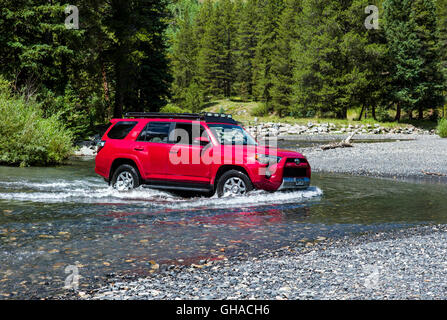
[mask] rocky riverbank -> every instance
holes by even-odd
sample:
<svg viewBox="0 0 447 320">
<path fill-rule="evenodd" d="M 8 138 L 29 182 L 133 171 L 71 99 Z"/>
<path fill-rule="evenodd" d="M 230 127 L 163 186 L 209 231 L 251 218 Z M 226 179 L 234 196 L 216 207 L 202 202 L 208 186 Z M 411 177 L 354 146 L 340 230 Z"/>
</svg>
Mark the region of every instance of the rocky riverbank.
<svg viewBox="0 0 447 320">
<path fill-rule="evenodd" d="M 350 148 L 336 149 L 323 151 L 322 149 L 317 147 L 313 148 L 298 149 L 307 156 L 312 166 L 314 172 L 340 173 L 379 177 L 402 178 L 429 178 L 435 181 L 447 181 L 447 140 L 434 135 L 413 135 L 412 140 L 385 142 L 386 143 L 355 143 L 356 139 L 369 139 L 374 142 L 374 136 L 370 137 L 363 135 L 353 137 L 354 147 Z M 402 135 L 395 136 L 389 135 L 387 137 L 391 139 L 401 139 Z M 321 139 L 321 136 L 313 136 L 312 139 Z"/>
<path fill-rule="evenodd" d="M 390 128 L 384 127 L 378 124 L 370 125 L 371 124 L 363 125 L 344 125 L 338 126 L 333 123 L 314 123 L 310 122 L 306 125 L 268 122 L 244 126 L 252 135 L 260 140 L 271 137 L 276 137 L 284 139 L 306 139 L 306 136 L 319 136 L 324 138 L 326 136 L 337 138 L 354 132 L 358 135 L 371 136 L 371 135 L 382 136 L 404 136 L 405 138 L 422 135 L 426 136 L 436 134 L 435 130 L 425 130 L 412 126 Z M 97 152 L 97 145 L 101 138 L 101 135 L 95 135 L 88 140 L 80 142 L 76 144 L 76 150 L 73 156 L 95 156 Z"/>
<path fill-rule="evenodd" d="M 109 284 L 100 289 L 87 294 L 81 293 L 83 299 L 169 299 L 349 299 L 447 299 L 447 226 L 439 225 L 397 230 L 384 233 L 372 233 L 359 236 L 348 236 L 338 239 L 319 239 L 315 242 L 291 246 L 243 260 L 235 259 L 186 267 L 178 267 L 164 271 L 151 277 L 128 281 L 117 278 L 111 280 Z"/>
<path fill-rule="evenodd" d="M 434 135 L 436 130 L 426 130 L 411 126 L 406 126 L 391 128 L 385 127 L 378 124 L 371 125 L 371 124 L 342 125 L 338 126 L 333 123 L 316 123 L 310 122 L 305 125 L 267 122 L 267 123 L 252 124 L 245 127 L 253 136 L 257 136 L 258 138 L 297 135 L 316 135 L 331 134 L 335 135 L 356 132 L 360 134 L 372 134 L 376 135 L 383 134 L 423 135 Z"/>
</svg>

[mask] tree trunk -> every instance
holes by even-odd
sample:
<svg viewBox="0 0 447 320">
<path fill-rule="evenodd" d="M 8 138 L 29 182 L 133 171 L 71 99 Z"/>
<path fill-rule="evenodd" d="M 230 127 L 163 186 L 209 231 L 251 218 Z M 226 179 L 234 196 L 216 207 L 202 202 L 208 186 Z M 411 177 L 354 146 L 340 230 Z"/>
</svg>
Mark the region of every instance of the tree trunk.
<svg viewBox="0 0 447 320">
<path fill-rule="evenodd" d="M 400 122 L 401 116 L 401 107 L 399 103 L 397 106 L 397 110 L 396 114 L 395 121 Z"/>
<path fill-rule="evenodd" d="M 423 120 L 424 116 L 423 115 L 423 108 L 421 107 L 419 107 L 419 111 L 418 118 L 419 120 Z"/>
<path fill-rule="evenodd" d="M 363 120 L 362 119 L 363 114 L 365 106 L 364 108 L 363 104 L 362 107 L 358 120 L 359 121 Z"/>
<path fill-rule="evenodd" d="M 116 83 L 115 94 L 115 102 L 113 116 L 115 118 L 122 118 L 123 112 L 123 103 L 124 99 L 123 94 L 124 94 L 123 85 L 122 63 L 121 63 L 118 58 L 115 62 L 115 78 Z"/>
<path fill-rule="evenodd" d="M 413 120 L 413 112 L 411 109 L 408 114 L 410 120 Z"/>
<path fill-rule="evenodd" d="M 104 92 L 105 108 L 103 111 L 103 117 L 104 119 L 106 112 L 107 114 L 107 116 L 111 114 L 110 109 L 110 100 L 109 87 L 108 83 L 107 76 L 104 63 L 101 63 L 101 67 L 103 87 Z"/>
<path fill-rule="evenodd" d="M 372 116 L 375 121 L 377 121 L 376 114 L 376 106 L 372 106 Z"/>
</svg>

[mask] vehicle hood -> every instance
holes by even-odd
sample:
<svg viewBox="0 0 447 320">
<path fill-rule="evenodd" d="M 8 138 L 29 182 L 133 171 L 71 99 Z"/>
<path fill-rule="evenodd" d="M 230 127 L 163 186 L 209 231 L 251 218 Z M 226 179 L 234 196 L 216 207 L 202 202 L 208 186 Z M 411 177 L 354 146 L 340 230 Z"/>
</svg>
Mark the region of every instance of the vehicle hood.
<svg viewBox="0 0 447 320">
<path fill-rule="evenodd" d="M 225 146 L 222 148 L 227 149 L 234 149 L 234 150 L 243 152 L 249 154 L 256 154 L 256 153 L 269 155 L 273 155 L 278 156 L 284 158 L 305 158 L 301 153 L 294 151 L 277 148 L 262 146 Z"/>
</svg>

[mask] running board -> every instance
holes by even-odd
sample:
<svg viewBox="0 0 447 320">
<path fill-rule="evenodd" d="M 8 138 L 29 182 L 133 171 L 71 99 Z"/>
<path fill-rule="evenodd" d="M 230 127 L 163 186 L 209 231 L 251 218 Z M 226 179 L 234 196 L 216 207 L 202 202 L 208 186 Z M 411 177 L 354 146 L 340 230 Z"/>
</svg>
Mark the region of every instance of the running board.
<svg viewBox="0 0 447 320">
<path fill-rule="evenodd" d="M 143 186 L 146 187 L 154 189 L 169 190 L 189 191 L 200 192 L 210 192 L 214 190 L 214 188 L 212 185 L 191 183 L 177 182 L 169 182 L 149 181 L 144 181 Z"/>
</svg>

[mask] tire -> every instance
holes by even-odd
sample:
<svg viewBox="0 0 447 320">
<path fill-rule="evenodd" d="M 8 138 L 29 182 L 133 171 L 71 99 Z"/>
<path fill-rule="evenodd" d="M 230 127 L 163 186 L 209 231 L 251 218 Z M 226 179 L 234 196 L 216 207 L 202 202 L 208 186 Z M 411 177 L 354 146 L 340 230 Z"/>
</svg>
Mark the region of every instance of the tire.
<svg viewBox="0 0 447 320">
<path fill-rule="evenodd" d="M 134 189 L 140 187 L 140 177 L 138 171 L 134 167 L 130 165 L 125 164 L 118 167 L 115 171 L 111 180 L 111 184 L 113 188 L 119 191 L 126 191 Z"/>
<path fill-rule="evenodd" d="M 217 193 L 218 197 L 222 197 L 244 195 L 253 190 L 253 185 L 251 181 L 247 175 L 239 171 L 235 170 L 230 170 L 222 175 L 219 180 L 217 184 Z"/>
</svg>

